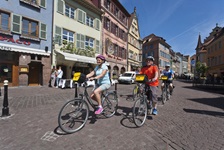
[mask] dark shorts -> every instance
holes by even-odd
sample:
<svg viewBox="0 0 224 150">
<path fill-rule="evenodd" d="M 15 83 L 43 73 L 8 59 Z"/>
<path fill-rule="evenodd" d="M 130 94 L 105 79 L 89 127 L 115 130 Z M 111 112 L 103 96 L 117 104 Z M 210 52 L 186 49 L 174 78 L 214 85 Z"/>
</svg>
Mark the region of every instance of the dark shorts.
<svg viewBox="0 0 224 150">
<path fill-rule="evenodd" d="M 154 102 L 158 102 L 158 87 L 156 86 L 150 86 L 146 85 L 145 89 L 147 97 L 148 100 L 152 100 Z"/>
</svg>

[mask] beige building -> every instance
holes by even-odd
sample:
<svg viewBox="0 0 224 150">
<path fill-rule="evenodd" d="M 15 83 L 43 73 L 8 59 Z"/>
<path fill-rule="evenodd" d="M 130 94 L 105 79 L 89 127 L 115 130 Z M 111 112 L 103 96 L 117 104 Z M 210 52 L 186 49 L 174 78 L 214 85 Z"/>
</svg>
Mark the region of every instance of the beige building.
<svg viewBox="0 0 224 150">
<path fill-rule="evenodd" d="M 102 41 L 101 34 L 102 29 L 101 25 L 101 21 L 102 11 L 97 7 L 95 5 L 92 1 L 88 0 L 55 0 L 54 7 L 54 25 L 53 27 L 54 47 L 52 63 L 53 66 L 62 66 L 62 69 L 64 72 L 63 78 L 70 79 L 73 71 L 79 71 L 86 74 L 90 72 L 95 66 L 96 62 L 95 56 L 102 53 L 101 46 L 102 46 L 101 41 Z"/>
<path fill-rule="evenodd" d="M 128 43 L 128 71 L 136 71 L 137 69 L 137 67 L 141 67 L 142 65 L 142 41 L 140 37 L 140 33 L 139 29 L 138 20 L 136 13 L 136 8 L 135 6 L 134 11 L 129 19 Z"/>
</svg>

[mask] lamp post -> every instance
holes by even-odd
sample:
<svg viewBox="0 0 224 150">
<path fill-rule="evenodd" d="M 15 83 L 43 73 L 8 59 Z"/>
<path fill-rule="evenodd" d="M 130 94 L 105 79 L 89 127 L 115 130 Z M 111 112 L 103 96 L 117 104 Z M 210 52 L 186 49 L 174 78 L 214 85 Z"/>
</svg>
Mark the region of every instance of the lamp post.
<svg viewBox="0 0 224 150">
<path fill-rule="evenodd" d="M 2 112 L 2 117 L 10 116 L 9 112 L 8 103 L 8 80 L 4 80 L 4 98 Z"/>
</svg>

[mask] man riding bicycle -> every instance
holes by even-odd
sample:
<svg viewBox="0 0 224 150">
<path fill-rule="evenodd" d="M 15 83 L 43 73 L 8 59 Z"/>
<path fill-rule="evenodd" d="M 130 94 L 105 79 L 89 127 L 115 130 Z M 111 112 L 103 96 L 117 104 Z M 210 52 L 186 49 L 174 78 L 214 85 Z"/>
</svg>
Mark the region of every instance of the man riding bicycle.
<svg viewBox="0 0 224 150">
<path fill-rule="evenodd" d="M 101 94 L 104 90 L 109 89 L 111 85 L 109 76 L 108 72 L 108 68 L 105 63 L 106 60 L 104 56 L 102 55 L 98 55 L 96 58 L 98 64 L 93 71 L 86 75 L 86 78 L 89 78 L 89 80 L 97 80 L 94 91 L 92 92 L 91 97 L 93 100 L 97 101 L 98 105 L 97 110 L 96 108 L 95 114 L 101 114 L 103 112 L 103 108 L 101 102 Z"/>
<path fill-rule="evenodd" d="M 173 72 L 171 68 L 170 70 L 170 64 L 166 64 L 165 67 L 165 68 L 162 73 L 161 76 L 167 76 L 168 77 L 168 81 L 167 82 L 169 85 L 169 89 L 170 95 L 172 95 L 173 89 L 174 88 L 173 84 L 174 72 Z M 164 83 L 162 83 L 161 85 L 161 89 L 162 91 L 164 87 Z"/>
<path fill-rule="evenodd" d="M 151 105 L 150 102 L 150 100 L 152 98 L 152 104 L 153 109 L 152 114 L 157 115 L 157 110 L 158 94 L 157 96 L 158 90 L 159 81 L 158 78 L 158 69 L 157 65 L 154 64 L 154 59 L 155 61 L 154 57 L 150 56 L 148 56 L 145 61 L 146 61 L 146 66 L 143 67 L 139 73 L 139 74 L 143 74 L 147 75 L 149 82 L 147 82 L 148 88 L 150 88 L 151 91 L 151 95 L 150 93 L 150 92 L 147 92 L 147 98 L 149 101 L 149 105 Z M 150 98 L 150 94 L 151 96 L 151 98 Z"/>
</svg>

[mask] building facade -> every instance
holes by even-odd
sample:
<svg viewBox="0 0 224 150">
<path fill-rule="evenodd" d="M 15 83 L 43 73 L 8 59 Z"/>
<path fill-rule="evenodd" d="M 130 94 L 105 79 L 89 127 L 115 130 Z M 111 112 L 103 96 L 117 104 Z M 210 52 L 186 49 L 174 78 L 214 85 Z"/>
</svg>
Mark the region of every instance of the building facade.
<svg viewBox="0 0 224 150">
<path fill-rule="evenodd" d="M 102 44 L 103 54 L 106 58 L 110 66 L 109 69 L 111 69 L 112 77 L 113 78 L 118 78 L 118 76 L 128 70 L 127 65 L 127 56 L 128 26 L 128 19 L 130 15 L 127 11 L 121 4 L 119 1 L 115 0 L 100 0 L 100 7 L 104 14 L 102 22 L 103 22 L 102 39 Z"/>
<path fill-rule="evenodd" d="M 139 29 L 138 20 L 136 12 L 136 8 L 135 6 L 134 11 L 129 18 L 128 39 L 128 71 L 136 71 L 138 67 L 141 67 L 142 65 L 142 41 L 140 37 L 140 33 Z"/>
<path fill-rule="evenodd" d="M 142 51 L 143 58 L 143 65 L 145 65 L 145 63 L 144 61 L 147 56 L 153 56 L 155 59 L 155 64 L 158 65 L 159 70 L 162 71 L 165 67 L 166 64 L 170 64 L 171 60 L 170 50 L 171 46 L 167 43 L 164 41 L 166 40 L 161 37 L 157 36 L 154 34 L 150 34 L 150 35 L 144 38 L 143 41 L 143 53 Z"/>
<path fill-rule="evenodd" d="M 52 33 L 52 9 L 53 0 L 21 0 L 13 1 L 2 0 L 0 7 L 0 85 L 2 85 L 5 79 L 9 81 L 9 86 L 21 86 L 44 85 L 48 85 L 50 78 L 51 67 Z"/>
<path fill-rule="evenodd" d="M 102 43 L 101 45 L 102 37 L 102 25 L 101 21 L 102 11 L 96 6 L 100 4 L 96 1 L 86 0 L 79 1 L 81 0 L 55 0 L 54 7 L 54 25 L 53 27 L 54 33 L 53 32 L 54 41 L 53 66 L 61 66 L 64 73 L 63 76 L 64 79 L 71 79 L 74 72 L 81 72 L 85 74 L 89 73 L 96 65 L 96 61 L 95 56 L 102 53 Z"/>
</svg>

